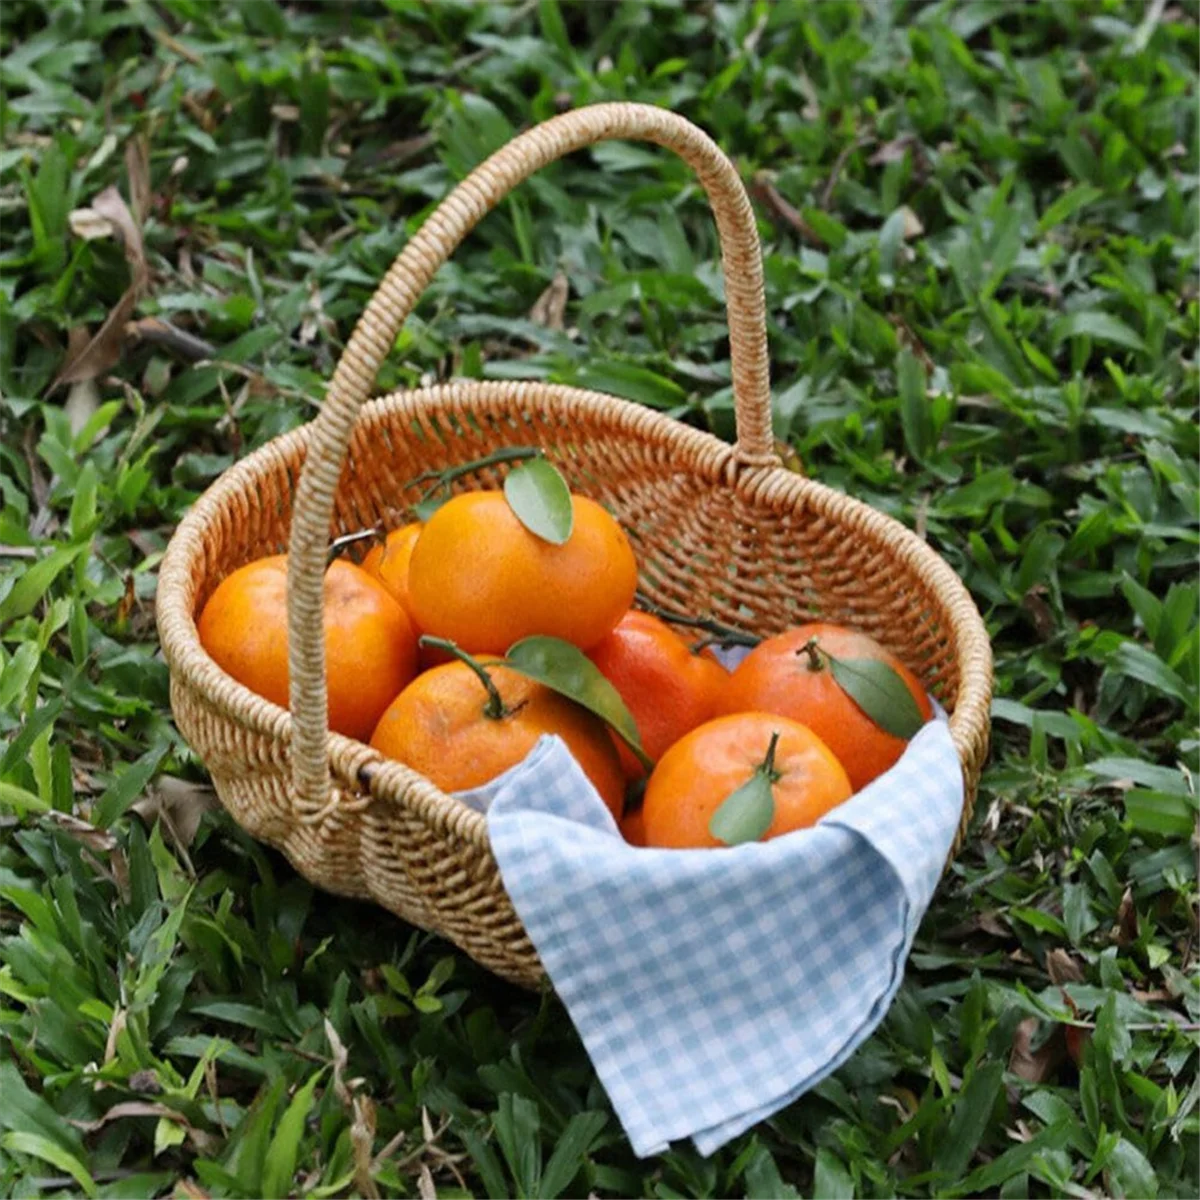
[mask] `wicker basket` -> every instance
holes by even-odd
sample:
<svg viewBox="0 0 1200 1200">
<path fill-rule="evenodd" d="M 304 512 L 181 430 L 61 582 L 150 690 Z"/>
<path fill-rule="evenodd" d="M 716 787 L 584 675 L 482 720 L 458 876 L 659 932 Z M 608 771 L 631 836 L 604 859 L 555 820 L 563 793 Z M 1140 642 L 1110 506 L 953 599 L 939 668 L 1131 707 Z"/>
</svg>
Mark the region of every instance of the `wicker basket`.
<svg viewBox="0 0 1200 1200">
<path fill-rule="evenodd" d="M 159 576 L 157 616 L 178 727 L 207 766 L 223 804 L 248 832 L 281 849 L 306 878 L 329 892 L 372 900 L 407 920 L 445 936 L 503 978 L 537 986 L 543 970 L 503 887 L 481 817 L 400 763 L 327 729 L 321 611 L 323 569 L 330 538 L 382 522 L 390 529 L 405 522 L 416 490 L 405 485 L 422 471 L 475 460 L 503 446 L 539 444 L 576 489 L 610 505 L 629 535 L 639 559 L 641 589 L 664 607 L 698 611 L 765 635 L 817 616 L 859 627 L 910 664 L 948 712 L 968 791 L 960 844 L 988 743 L 992 659 L 984 625 L 961 581 L 931 549 L 896 521 L 778 465 L 772 437 L 761 257 L 753 211 L 735 168 L 705 133 L 667 110 L 619 102 L 575 110 L 523 133 L 462 181 L 406 246 L 373 296 L 335 370 L 322 411 L 311 424 L 269 443 L 223 474 L 189 511 L 170 542 Z M 513 187 L 553 160 L 607 138 L 643 139 L 673 150 L 691 165 L 705 188 L 718 223 L 726 285 L 737 429 L 734 446 L 625 400 L 541 382 L 458 382 L 366 401 L 379 367 L 424 288 L 462 239 Z M 194 616 L 223 577 L 252 559 L 289 550 L 290 714 L 239 685 L 218 668 L 199 643 Z M 499 487 L 502 471 L 485 468 L 456 487 Z"/>
</svg>

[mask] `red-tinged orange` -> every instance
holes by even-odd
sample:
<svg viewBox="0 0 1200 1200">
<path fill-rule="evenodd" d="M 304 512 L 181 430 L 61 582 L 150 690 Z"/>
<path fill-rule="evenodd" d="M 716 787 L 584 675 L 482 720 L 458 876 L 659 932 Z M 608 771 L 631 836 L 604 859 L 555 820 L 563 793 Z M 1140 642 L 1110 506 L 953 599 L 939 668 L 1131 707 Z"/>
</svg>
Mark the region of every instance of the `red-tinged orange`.
<svg viewBox="0 0 1200 1200">
<path fill-rule="evenodd" d="M 620 822 L 619 826 L 621 834 L 628 843 L 635 846 L 643 847 L 647 846 L 646 837 L 644 810 L 640 807 L 628 812 Z"/>
<path fill-rule="evenodd" d="M 856 792 L 896 764 L 908 742 L 884 730 L 849 696 L 832 672 L 827 655 L 846 661 L 872 659 L 886 663 L 899 676 L 915 702 L 924 722 L 934 714 L 931 702 L 913 672 L 870 636 L 828 623 L 813 623 L 795 627 L 760 643 L 732 673 L 720 705 L 722 712 L 759 711 L 774 713 L 807 725 L 827 744 L 844 767 Z"/>
<path fill-rule="evenodd" d="M 621 696 L 634 719 L 646 754 L 656 762 L 678 739 L 718 713 L 722 689 L 728 684 L 729 674 L 709 652 L 694 654 L 685 640 L 660 618 L 635 609 L 626 613 L 613 631 L 591 650 L 588 655 Z M 645 774 L 642 766 L 622 741 L 618 748 L 627 779 L 636 780 Z"/>
</svg>

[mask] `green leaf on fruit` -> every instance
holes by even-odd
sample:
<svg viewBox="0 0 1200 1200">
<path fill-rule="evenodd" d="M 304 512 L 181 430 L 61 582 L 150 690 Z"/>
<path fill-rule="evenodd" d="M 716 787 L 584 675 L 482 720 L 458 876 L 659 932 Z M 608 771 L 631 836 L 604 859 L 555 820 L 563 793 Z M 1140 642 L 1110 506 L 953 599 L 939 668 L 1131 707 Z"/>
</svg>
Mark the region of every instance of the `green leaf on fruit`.
<svg viewBox="0 0 1200 1200">
<path fill-rule="evenodd" d="M 876 659 L 840 659 L 826 654 L 831 671 L 838 684 L 868 717 L 885 732 L 895 737 L 907 740 L 914 736 L 924 724 L 924 719 L 916 702 L 904 681 L 890 665 Z"/>
<path fill-rule="evenodd" d="M 654 765 L 645 753 L 633 718 L 618 692 L 586 655 L 574 645 L 561 639 L 541 635 L 524 638 L 510 647 L 504 661 L 507 666 L 570 699 L 605 721 L 630 747 L 648 772 Z"/>
<path fill-rule="evenodd" d="M 774 818 L 775 808 L 771 775 L 760 767 L 756 769 L 748 780 L 729 795 L 714 812 L 709 822 L 709 832 L 716 838 L 729 846 L 760 840 L 769 828 Z"/>
<path fill-rule="evenodd" d="M 546 541 L 561 546 L 570 538 L 573 527 L 573 504 L 568 484 L 559 471 L 547 461 L 539 458 L 528 462 L 510 472 L 504 481 L 504 494 L 513 512 L 529 531 Z"/>
</svg>

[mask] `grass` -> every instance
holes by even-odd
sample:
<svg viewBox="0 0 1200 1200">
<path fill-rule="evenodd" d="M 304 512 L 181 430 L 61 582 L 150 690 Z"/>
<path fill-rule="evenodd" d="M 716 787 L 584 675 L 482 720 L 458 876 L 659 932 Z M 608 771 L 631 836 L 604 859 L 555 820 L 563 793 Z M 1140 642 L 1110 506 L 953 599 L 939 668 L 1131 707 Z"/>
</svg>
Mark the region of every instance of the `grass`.
<svg viewBox="0 0 1200 1200">
<path fill-rule="evenodd" d="M 964 1196 L 1194 1196 L 1200 1183 L 1196 944 L 1198 597 L 1196 3 L 724 3 L 326 4 L 6 0 L 1 8 L 4 144 L 0 164 L 0 1195 Z M 970 839 L 924 922 L 901 995 L 878 1033 L 827 1083 L 706 1161 L 684 1146 L 644 1163 L 633 1157 L 560 1006 L 502 985 L 442 942 L 312 888 L 205 803 L 204 772 L 173 729 L 152 619 L 156 563 L 178 517 L 205 486 L 246 451 L 310 418 L 355 319 L 388 262 L 451 184 L 518 129 L 565 107 L 614 97 L 668 105 L 704 125 L 736 160 L 756 198 L 766 257 L 776 428 L 812 474 L 917 527 L 967 582 L 993 633 L 997 672 L 993 750 Z M 607 389 L 731 437 L 729 362 L 713 227 L 687 170 L 654 148 L 611 143 L 546 170 L 483 223 L 432 285 L 379 379 L 382 389 L 450 375 L 541 378 Z M 72 330 L 96 331 L 134 279 L 139 338 L 106 340 L 54 391 Z M 142 229 L 144 263 L 71 219 L 114 185 Z M 570 291 L 563 322 L 529 316 L 560 272 Z M 197 340 L 156 340 L 152 317 Z"/>
</svg>

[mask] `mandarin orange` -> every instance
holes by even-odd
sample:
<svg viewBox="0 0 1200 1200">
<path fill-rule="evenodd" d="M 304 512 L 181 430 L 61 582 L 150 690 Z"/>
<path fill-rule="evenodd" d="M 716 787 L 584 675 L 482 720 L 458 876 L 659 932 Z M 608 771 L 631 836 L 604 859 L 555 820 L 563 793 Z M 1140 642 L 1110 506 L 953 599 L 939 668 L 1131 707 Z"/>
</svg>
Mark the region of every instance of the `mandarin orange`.
<svg viewBox="0 0 1200 1200">
<path fill-rule="evenodd" d="M 371 745 L 387 756 L 403 762 L 449 793 L 484 785 L 524 759 L 543 733 L 560 736 L 617 820 L 621 817 L 624 803 L 624 780 L 614 745 L 603 722 L 569 699 L 491 660 L 481 659 L 477 664 L 491 682 L 491 693 L 471 665 L 458 661 L 435 667 L 419 675 L 384 712 L 371 738 Z"/>
<path fill-rule="evenodd" d="M 631 610 L 624 615 L 614 630 L 591 650 L 588 655 L 621 696 L 634 719 L 646 754 L 656 762 L 676 740 L 717 714 L 722 690 L 730 676 L 710 652 L 693 653 L 686 641 L 661 619 L 646 612 Z M 628 780 L 636 780 L 645 774 L 641 765 L 622 741 L 617 748 Z"/>
<path fill-rule="evenodd" d="M 360 740 L 368 737 L 385 708 L 415 675 L 417 668 L 417 639 L 403 608 L 379 582 L 346 560 L 334 560 L 324 577 L 324 625 L 329 729 Z M 201 643 L 218 666 L 243 685 L 281 707 L 289 707 L 287 640 L 287 556 L 277 555 L 251 562 L 226 577 L 209 598 L 196 622 Z"/>
<path fill-rule="evenodd" d="M 411 621 L 412 617 L 408 588 L 408 572 L 413 548 L 423 528 L 422 522 L 411 522 L 390 532 L 383 543 L 374 545 L 361 562 L 361 568 L 380 581 L 404 608 Z"/>
<path fill-rule="evenodd" d="M 881 729 L 846 692 L 831 673 L 827 654 L 842 660 L 874 659 L 885 663 L 895 671 L 915 700 L 922 719 L 928 722 L 933 712 L 931 702 L 914 674 L 902 662 L 867 635 L 828 623 L 812 623 L 793 628 L 760 643 L 735 669 L 721 698 L 721 710 L 727 713 L 756 710 L 788 717 L 810 727 L 830 748 L 846 770 L 855 791 L 860 790 L 897 762 L 908 742 Z"/>
<path fill-rule="evenodd" d="M 424 632 L 451 640 L 470 653 L 504 654 L 515 641 L 536 634 L 559 637 L 587 650 L 613 629 L 633 599 L 637 577 L 637 562 L 624 532 L 608 512 L 587 497 L 573 496 L 573 531 L 562 546 L 544 540 L 527 529 L 515 515 L 502 491 L 467 492 L 451 499 L 432 515 L 413 548 L 409 571 L 409 595 L 415 621 Z"/>
<path fill-rule="evenodd" d="M 769 713 L 749 712 L 719 717 L 702 725 L 675 743 L 657 764 L 648 781 L 642 807 L 646 846 L 677 848 L 719 847 L 725 844 L 709 831 L 713 816 L 731 794 L 751 780 L 767 758 L 775 736 L 770 784 L 774 810 L 762 841 L 812 825 L 853 793 L 845 771 L 823 741 L 807 726 Z"/>
</svg>

